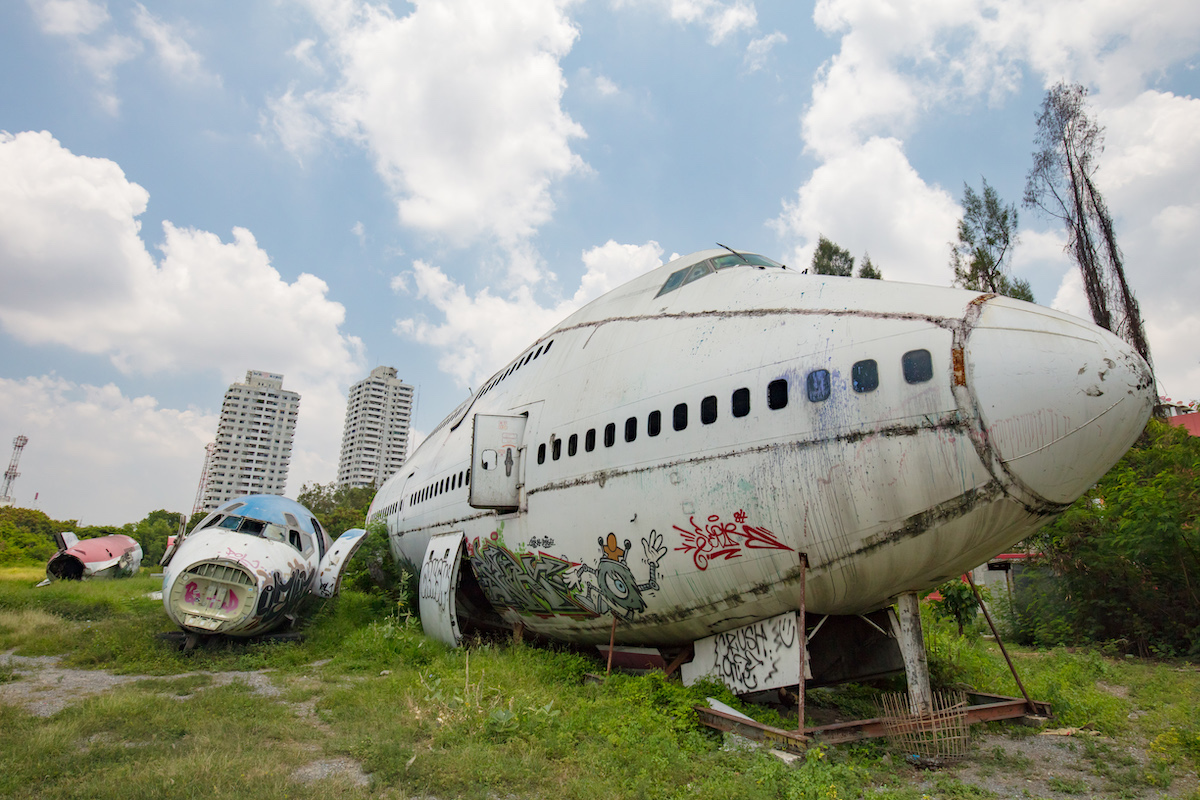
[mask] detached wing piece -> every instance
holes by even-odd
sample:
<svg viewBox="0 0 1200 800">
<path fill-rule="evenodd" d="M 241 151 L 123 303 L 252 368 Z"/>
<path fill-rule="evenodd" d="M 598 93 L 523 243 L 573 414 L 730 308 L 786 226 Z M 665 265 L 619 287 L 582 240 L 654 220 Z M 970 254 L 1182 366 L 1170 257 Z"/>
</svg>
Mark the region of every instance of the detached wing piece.
<svg viewBox="0 0 1200 800">
<path fill-rule="evenodd" d="M 329 598 L 337 594 L 346 567 L 366 538 L 366 531 L 362 529 L 351 529 L 346 531 L 335 541 L 320 562 L 318 573 L 318 581 L 315 593 L 318 597 Z"/>
</svg>

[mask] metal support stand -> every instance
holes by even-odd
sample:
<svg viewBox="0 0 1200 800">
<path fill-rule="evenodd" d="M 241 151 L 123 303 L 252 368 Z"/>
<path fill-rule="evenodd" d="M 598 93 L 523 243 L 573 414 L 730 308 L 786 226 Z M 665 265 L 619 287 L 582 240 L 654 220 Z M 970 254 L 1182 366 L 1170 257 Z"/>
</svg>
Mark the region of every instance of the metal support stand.
<svg viewBox="0 0 1200 800">
<path fill-rule="evenodd" d="M 615 643 L 615 635 L 617 624 L 617 615 L 613 613 L 612 628 L 611 626 L 610 640 L 607 663 L 606 677 L 611 674 L 612 661 Z"/>
<path fill-rule="evenodd" d="M 806 575 L 808 567 L 808 561 L 806 553 L 800 553 L 800 600 L 797 618 L 797 625 L 799 648 L 798 714 L 798 725 L 797 732 L 802 735 L 805 727 L 807 638 L 806 631 Z"/>
<path fill-rule="evenodd" d="M 1039 709 L 1025 688 L 1005 647 L 987 608 L 973 580 L 972 576 L 968 571 L 965 575 L 977 602 L 989 626 L 1013 676 L 1017 686 L 1025 700 L 1030 714 L 1039 715 Z"/>
<path fill-rule="evenodd" d="M 920 615 L 920 600 L 916 592 L 906 592 L 898 596 L 899 643 L 904 663 L 911 707 L 914 714 L 920 716 L 929 715 L 932 711 L 932 693 L 930 687 L 929 673 Z"/>
</svg>

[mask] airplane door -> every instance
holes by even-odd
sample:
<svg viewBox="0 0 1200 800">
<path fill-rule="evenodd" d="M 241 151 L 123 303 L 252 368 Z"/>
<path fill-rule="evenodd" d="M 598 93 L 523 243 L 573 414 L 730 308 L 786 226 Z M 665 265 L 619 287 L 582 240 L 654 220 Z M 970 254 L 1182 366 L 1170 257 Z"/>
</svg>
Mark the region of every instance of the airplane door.
<svg viewBox="0 0 1200 800">
<path fill-rule="evenodd" d="M 524 432 L 528 417 L 475 414 L 472 453 L 472 468 L 468 502 L 472 507 L 514 511 L 519 507 L 519 490 L 522 478 L 521 460 Z"/>
<path fill-rule="evenodd" d="M 419 611 L 423 629 L 428 636 L 456 648 L 461 640 L 455 604 L 464 534 L 460 531 L 432 536 L 429 542 L 421 569 L 419 587 Z"/>
</svg>

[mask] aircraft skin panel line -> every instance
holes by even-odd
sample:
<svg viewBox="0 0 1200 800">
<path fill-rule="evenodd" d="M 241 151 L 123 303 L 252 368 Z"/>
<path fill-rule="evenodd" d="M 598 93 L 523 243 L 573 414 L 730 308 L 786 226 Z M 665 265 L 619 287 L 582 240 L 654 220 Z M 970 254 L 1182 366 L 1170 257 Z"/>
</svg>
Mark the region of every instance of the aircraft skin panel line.
<svg viewBox="0 0 1200 800">
<path fill-rule="evenodd" d="M 808 556 L 806 603 L 808 614 L 858 615 L 884 608 L 901 592 L 923 591 L 1001 552 L 1059 514 L 1121 456 L 1142 430 L 1154 402 L 1150 370 L 1124 341 L 1083 321 L 1033 304 L 966 290 L 798 273 L 752 254 L 707 249 L 654 269 L 576 311 L 518 354 L 447 417 L 378 493 L 367 518 L 385 520 L 393 556 L 417 570 L 433 536 L 462 532 L 460 581 L 468 581 L 475 601 L 457 604 L 459 623 L 522 625 L 531 632 L 566 641 L 606 645 L 615 615 L 618 645 L 676 646 L 799 609 L 800 553 Z M 472 479 L 506 487 L 490 509 L 471 507 Z M 506 438 L 501 445 L 472 445 L 472 432 L 484 418 Z"/>
</svg>

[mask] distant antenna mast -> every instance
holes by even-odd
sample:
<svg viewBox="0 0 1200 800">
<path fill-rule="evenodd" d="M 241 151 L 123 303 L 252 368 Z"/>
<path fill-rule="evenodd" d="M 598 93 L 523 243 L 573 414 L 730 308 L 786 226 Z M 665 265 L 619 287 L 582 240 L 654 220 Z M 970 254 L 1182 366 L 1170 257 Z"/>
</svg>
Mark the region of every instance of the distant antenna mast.
<svg viewBox="0 0 1200 800">
<path fill-rule="evenodd" d="M 0 493 L 0 505 L 13 505 L 14 501 L 11 495 L 12 486 L 15 480 L 20 474 L 17 470 L 19 460 L 23 449 L 28 442 L 28 438 L 22 434 L 13 439 L 13 454 L 8 469 L 5 471 L 3 489 Z"/>
<path fill-rule="evenodd" d="M 194 516 L 202 510 L 203 502 L 203 497 L 206 489 L 209 471 L 215 452 L 216 446 L 216 442 L 210 442 L 205 447 L 206 453 L 195 499 L 191 514 Z"/>
</svg>

